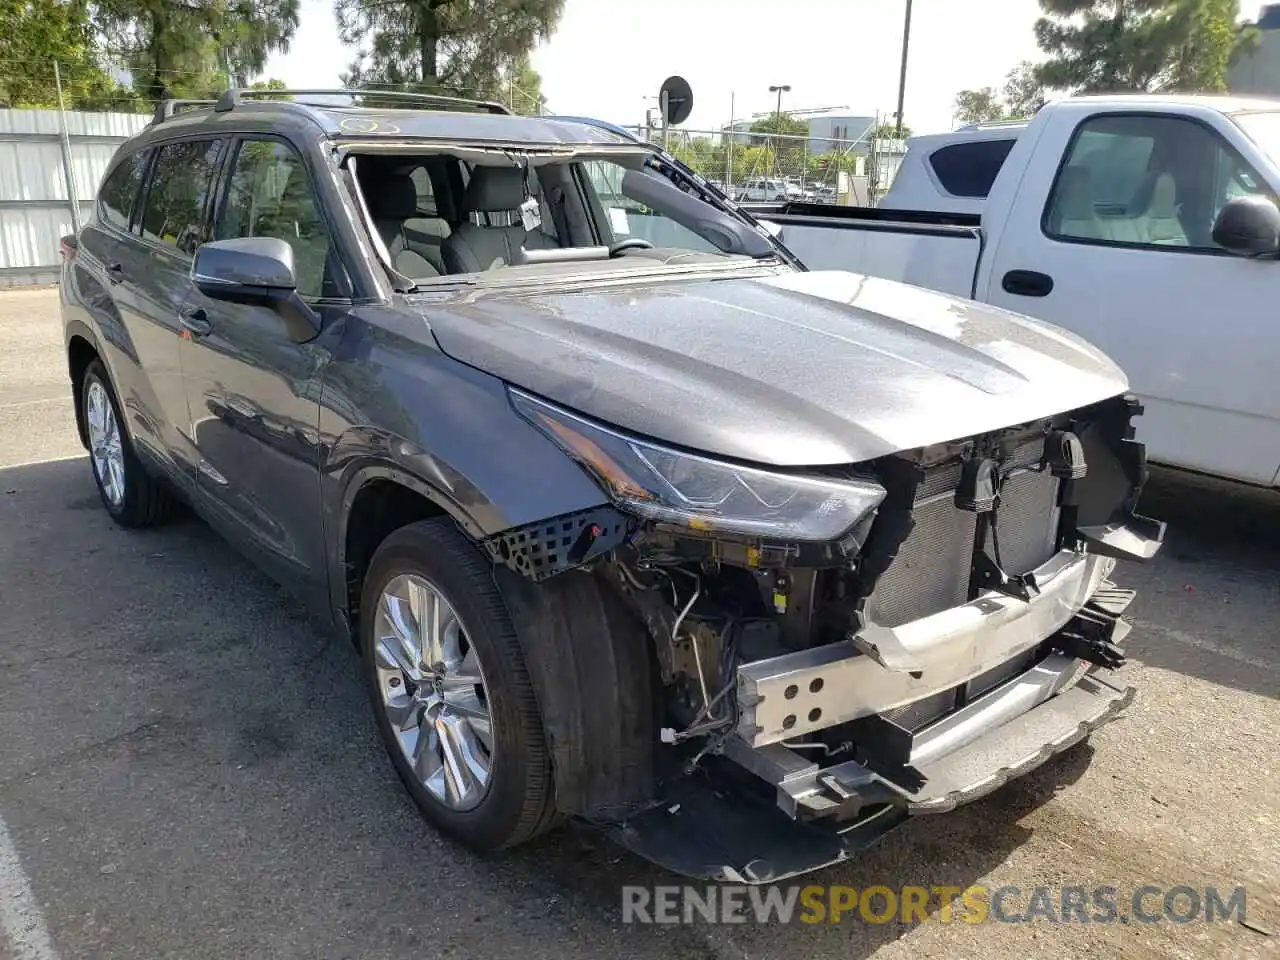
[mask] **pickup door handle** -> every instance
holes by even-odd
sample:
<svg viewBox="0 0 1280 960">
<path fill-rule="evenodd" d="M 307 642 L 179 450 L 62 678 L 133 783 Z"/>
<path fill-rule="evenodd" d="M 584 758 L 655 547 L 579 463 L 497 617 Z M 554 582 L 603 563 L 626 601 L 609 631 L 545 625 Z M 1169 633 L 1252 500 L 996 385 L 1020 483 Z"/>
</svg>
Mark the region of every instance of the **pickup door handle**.
<svg viewBox="0 0 1280 960">
<path fill-rule="evenodd" d="M 1015 269 L 1006 273 L 1002 279 L 1002 287 L 1005 292 L 1015 295 L 1034 297 L 1044 297 L 1052 292 L 1054 284 L 1052 277 L 1038 271 Z"/>
<path fill-rule="evenodd" d="M 110 262 L 106 264 L 106 271 L 109 282 L 116 285 L 125 279 L 125 273 L 122 264 L 118 262 Z"/>
<path fill-rule="evenodd" d="M 202 337 L 212 333 L 212 326 L 204 309 L 199 307 L 183 308 L 180 312 L 179 317 L 181 325 L 194 336 Z"/>
</svg>

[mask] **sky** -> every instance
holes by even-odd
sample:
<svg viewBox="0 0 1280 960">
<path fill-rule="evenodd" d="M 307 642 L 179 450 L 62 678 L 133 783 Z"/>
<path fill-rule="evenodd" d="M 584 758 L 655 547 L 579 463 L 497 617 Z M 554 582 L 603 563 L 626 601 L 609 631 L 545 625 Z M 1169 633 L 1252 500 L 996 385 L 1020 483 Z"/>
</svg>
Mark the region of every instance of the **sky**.
<svg viewBox="0 0 1280 960">
<path fill-rule="evenodd" d="M 769 85 L 790 84 L 782 109 L 840 107 L 857 116 L 890 115 L 896 107 L 905 0 L 793 0 L 786 4 L 761 0 L 568 0 L 556 33 L 533 52 L 532 62 L 543 78 L 543 94 L 552 113 L 585 115 L 625 125 L 641 123 L 665 78 L 676 73 L 689 80 L 694 96 L 693 113 L 684 126 L 691 130 L 719 128 L 733 117 L 774 110 L 776 102 Z M 1031 28 L 1038 14 L 1037 0 L 914 0 L 904 114 L 906 122 L 917 134 L 951 129 L 953 96 L 960 90 L 1002 85 L 1005 73 L 1023 59 L 1038 59 Z M 287 54 L 273 56 L 264 73 L 296 87 L 334 87 L 354 54 L 338 40 L 331 0 L 301 0 L 300 25 Z"/>
</svg>

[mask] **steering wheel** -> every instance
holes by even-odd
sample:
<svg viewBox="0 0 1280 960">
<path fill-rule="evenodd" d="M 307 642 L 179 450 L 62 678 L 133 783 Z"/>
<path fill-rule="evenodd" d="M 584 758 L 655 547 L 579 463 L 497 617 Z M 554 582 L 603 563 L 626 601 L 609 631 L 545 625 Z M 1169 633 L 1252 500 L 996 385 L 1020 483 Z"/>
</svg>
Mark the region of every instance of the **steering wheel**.
<svg viewBox="0 0 1280 960">
<path fill-rule="evenodd" d="M 630 249 L 653 249 L 653 244 L 643 238 L 635 237 L 630 237 L 617 242 L 610 246 L 608 252 L 610 258 L 616 257 L 623 252 Z"/>
</svg>

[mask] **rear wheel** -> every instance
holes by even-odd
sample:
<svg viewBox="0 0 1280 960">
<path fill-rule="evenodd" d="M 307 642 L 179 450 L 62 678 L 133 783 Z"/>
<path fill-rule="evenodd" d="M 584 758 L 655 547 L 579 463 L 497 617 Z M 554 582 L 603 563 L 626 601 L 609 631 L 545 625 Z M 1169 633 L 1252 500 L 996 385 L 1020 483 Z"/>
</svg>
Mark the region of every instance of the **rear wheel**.
<svg viewBox="0 0 1280 960">
<path fill-rule="evenodd" d="M 378 727 L 397 772 L 425 817 L 439 829 L 478 849 L 489 850 L 516 845 L 541 833 L 555 822 L 553 778 L 540 716 L 520 644 L 488 564 L 448 518 L 410 524 L 387 537 L 374 556 L 362 590 L 360 633 L 366 680 Z"/>
<path fill-rule="evenodd" d="M 139 460 L 126 433 L 118 404 L 105 368 L 100 360 L 94 360 L 87 366 L 81 386 L 82 411 L 94 477 L 104 505 L 114 520 L 125 527 L 143 527 L 163 522 L 172 515 L 175 505 L 169 490 L 148 473 Z"/>
</svg>

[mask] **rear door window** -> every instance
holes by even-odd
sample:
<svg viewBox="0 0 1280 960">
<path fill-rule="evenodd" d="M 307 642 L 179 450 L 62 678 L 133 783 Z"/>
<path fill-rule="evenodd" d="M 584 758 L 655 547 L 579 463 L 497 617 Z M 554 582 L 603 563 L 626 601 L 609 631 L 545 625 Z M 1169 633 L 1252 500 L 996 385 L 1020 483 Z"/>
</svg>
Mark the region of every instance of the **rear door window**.
<svg viewBox="0 0 1280 960">
<path fill-rule="evenodd" d="M 956 197 L 983 198 L 987 197 L 997 175 L 1014 144 L 1014 139 L 983 140 L 947 145 L 933 152 L 929 158 L 929 163 L 938 181 L 946 192 Z"/>
<path fill-rule="evenodd" d="M 225 143 L 221 140 L 193 140 L 161 146 L 154 167 L 141 223 L 142 235 L 146 238 L 192 255 L 204 238 L 204 212 L 211 192 L 219 158 Z"/>
<path fill-rule="evenodd" d="M 145 171 L 150 151 L 145 149 L 123 157 L 104 179 L 98 194 L 98 215 L 103 222 L 127 232 Z"/>
</svg>

